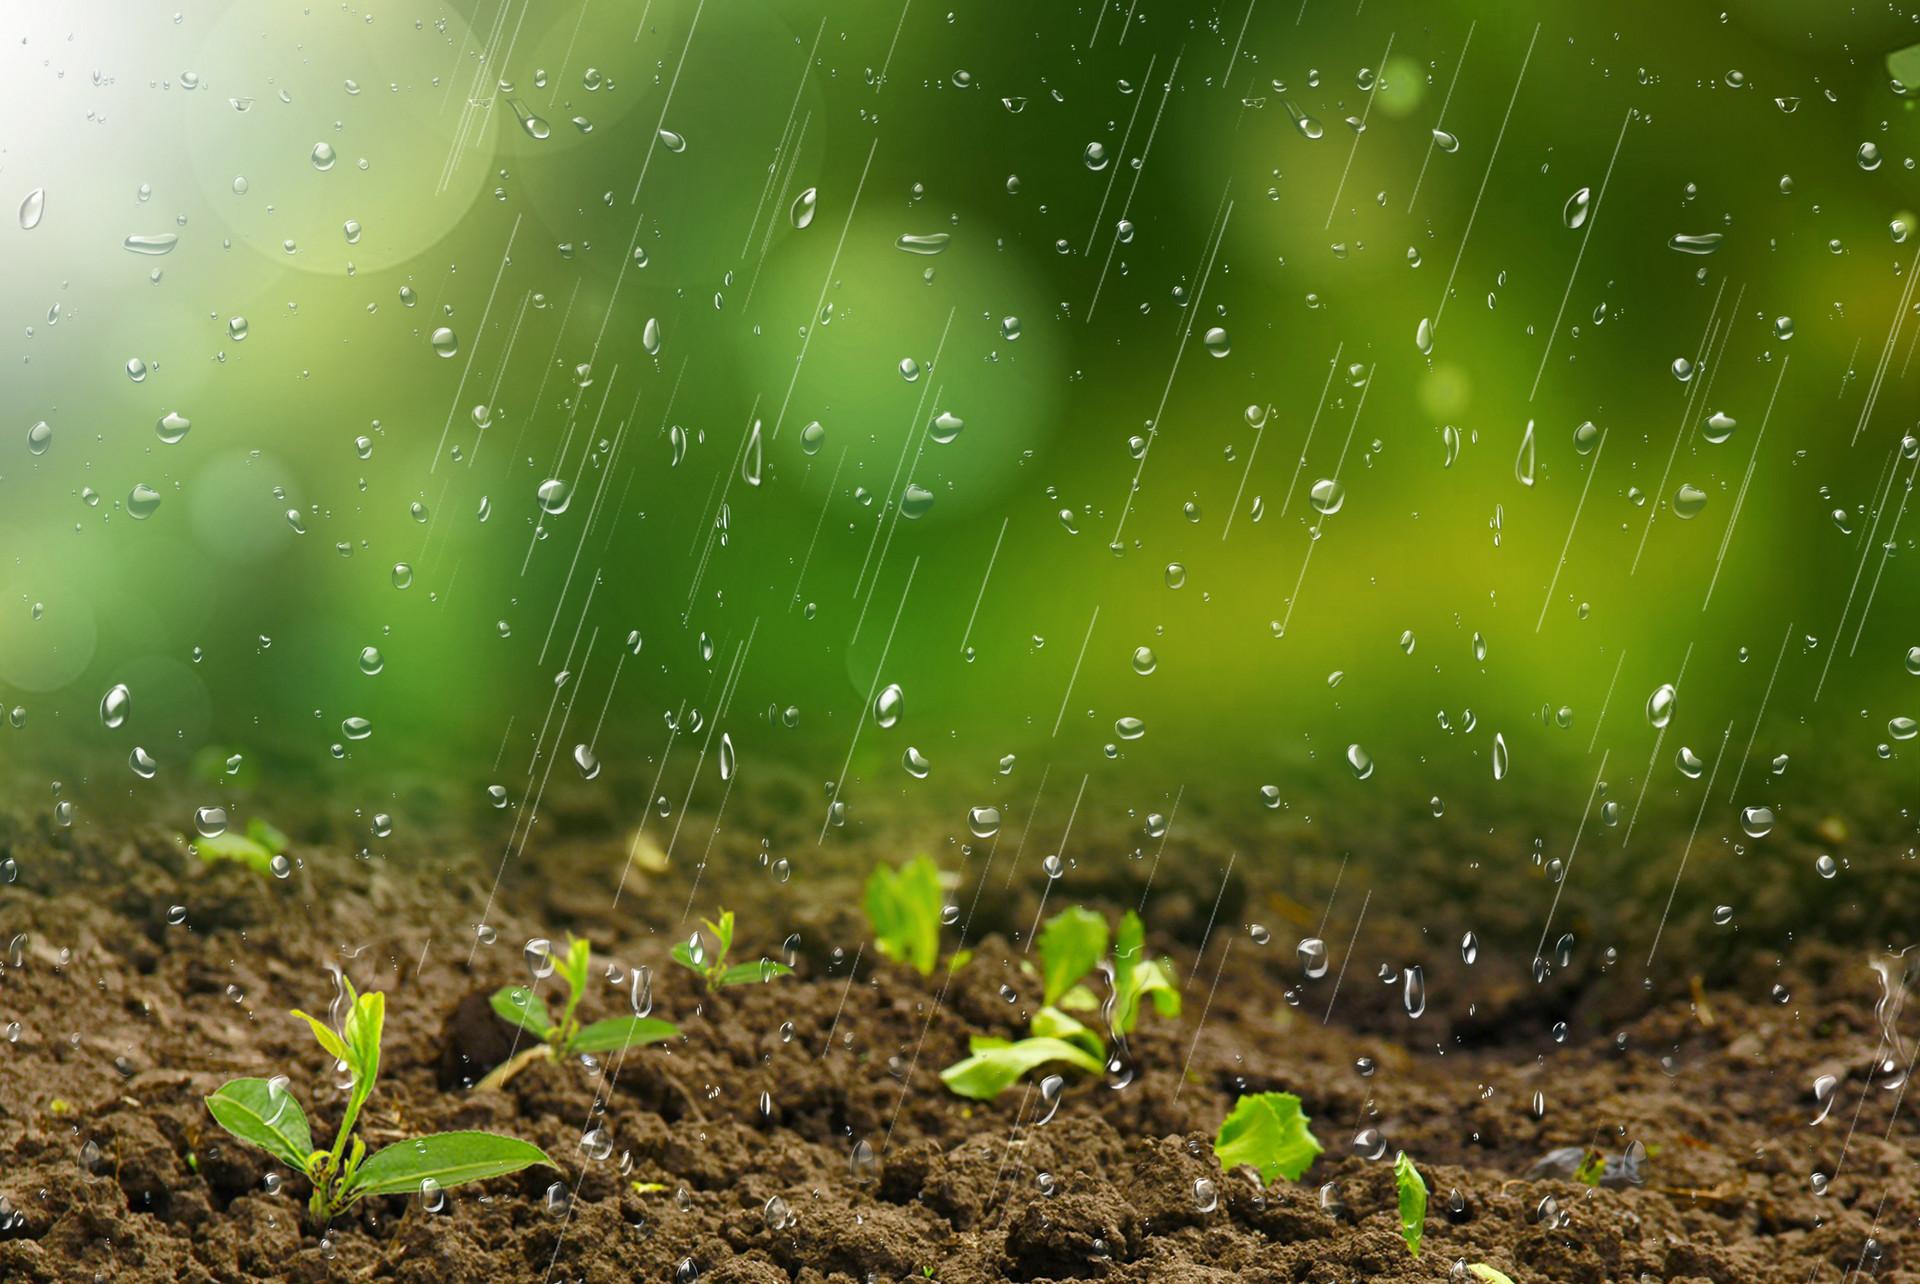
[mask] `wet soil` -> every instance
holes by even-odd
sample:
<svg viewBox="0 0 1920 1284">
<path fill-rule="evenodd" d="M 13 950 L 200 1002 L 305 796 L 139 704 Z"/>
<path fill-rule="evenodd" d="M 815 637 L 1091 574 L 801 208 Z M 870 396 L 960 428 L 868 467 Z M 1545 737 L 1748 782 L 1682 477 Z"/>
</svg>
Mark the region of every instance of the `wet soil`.
<svg viewBox="0 0 1920 1284">
<path fill-rule="evenodd" d="M 949 983 L 877 959 L 855 907 L 866 852 L 797 876 L 721 834 L 700 860 L 622 872 L 631 834 L 557 802 L 554 820 L 501 868 L 497 850 L 367 857 L 345 833 L 295 829 L 297 866 L 285 881 L 197 861 L 172 832 L 16 820 L 3 834 L 17 879 L 0 893 L 0 1026 L 0 1280 L 658 1280 L 744 1282 L 1067 1280 L 1401 1281 L 1458 1278 L 1459 1263 L 1487 1262 L 1518 1282 L 1920 1280 L 1920 1126 L 1874 1070 L 1885 1054 L 1869 960 L 1886 941 L 1748 930 L 1753 946 L 1731 950 L 1684 897 L 1650 988 L 1610 950 L 1607 920 L 1665 899 L 1641 888 L 1570 890 L 1557 922 L 1580 938 L 1535 977 L 1536 882 L 1521 914 L 1502 883 L 1448 886 L 1460 855 L 1410 856 L 1395 879 L 1339 885 L 1341 862 L 1228 861 L 1212 842 L 1081 865 L 1055 886 L 1015 878 L 1000 844 L 938 850 L 977 954 Z M 287 1073 L 325 1145 L 343 1098 L 332 1065 L 286 1009 L 325 1010 L 334 992 L 328 965 L 389 996 L 383 1075 L 362 1122 L 371 1144 L 447 1128 L 487 1128 L 536 1141 L 563 1166 L 451 1190 L 440 1212 L 411 1197 L 370 1200 L 325 1229 L 304 1224 L 304 1182 L 214 1128 L 201 1099 L 229 1076 Z M 1126 1085 L 1070 1076 L 1055 1108 L 1027 1083 L 986 1104 L 950 1096 L 936 1077 L 975 1032 L 1017 1037 L 1039 997 L 1023 945 L 1044 893 L 1047 912 L 1077 901 L 1114 911 L 1146 901 L 1151 945 L 1172 955 L 1186 1003 L 1179 1020 L 1144 1019 Z M 593 938 L 596 964 L 652 968 L 653 1013 L 678 1023 L 681 1037 L 610 1060 L 534 1064 L 498 1093 L 467 1087 L 515 1046 L 483 996 L 525 978 L 523 943 L 573 930 Z M 1209 1141 L 1238 1094 L 1274 1088 L 1299 1093 L 1327 1150 L 1301 1181 L 1263 1188 L 1248 1169 L 1222 1173 Z M 794 958 L 796 976 L 709 994 L 666 953 L 720 899 L 740 912 L 740 953 Z M 1621 1154 L 1635 1141 L 1647 1152 L 1639 1184 L 1597 1185 L 1529 1170 L 1560 1147 Z M 1391 1162 L 1403 1149 L 1425 1173 L 1433 1198 L 1419 1257 L 1400 1240 Z M 1805 918 L 1773 874 L 1748 886 L 1750 912 Z M 585 1015 L 625 1014 L 632 982 L 597 979 Z M 1327 937 L 1330 970 L 1307 980 L 1293 948 L 1309 932 Z M 1423 967 L 1428 1008 L 1408 1014 L 1403 967 Z M 1485 943 L 1471 966 L 1458 948 L 1465 919 Z M 1836 1080 L 1826 1121 L 1813 1085 Z"/>
</svg>

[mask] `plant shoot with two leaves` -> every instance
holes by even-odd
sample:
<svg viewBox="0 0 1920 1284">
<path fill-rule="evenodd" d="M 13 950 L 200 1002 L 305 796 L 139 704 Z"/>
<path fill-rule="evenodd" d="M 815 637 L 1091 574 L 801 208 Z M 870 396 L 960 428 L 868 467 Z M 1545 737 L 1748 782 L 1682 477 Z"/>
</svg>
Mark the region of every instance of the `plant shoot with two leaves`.
<svg viewBox="0 0 1920 1284">
<path fill-rule="evenodd" d="M 1112 937 L 1113 951 L 1108 959 L 1109 929 L 1103 917 L 1083 907 L 1072 907 L 1049 919 L 1038 935 L 1043 1006 L 1031 1017 L 1029 1038 L 1016 1041 L 980 1036 L 969 1039 L 969 1056 L 940 1072 L 942 1080 L 954 1094 L 977 1100 L 989 1100 L 1036 1068 L 1059 1062 L 1090 1073 L 1101 1073 L 1107 1060 L 1107 1038 L 1067 1010 L 1099 1012 L 1111 1038 L 1120 1042 L 1137 1027 L 1143 1001 L 1150 1001 L 1162 1017 L 1173 1018 L 1181 1011 L 1180 993 L 1172 984 L 1170 963 L 1144 958 L 1144 926 L 1136 912 L 1126 911 Z M 1082 981 L 1098 968 L 1107 980 L 1109 993 L 1105 1005 Z"/>
<path fill-rule="evenodd" d="M 364 1141 L 353 1130 L 376 1083 L 386 1004 L 382 992 L 359 994 L 343 979 L 347 1009 L 339 1031 L 301 1011 L 291 1013 L 307 1023 L 317 1040 L 352 1077 L 346 1108 L 331 1149 L 315 1149 L 306 1113 L 289 1091 L 286 1077 L 233 1079 L 205 1099 L 214 1120 L 236 1139 L 263 1150 L 304 1175 L 313 1187 L 308 1206 L 314 1224 L 320 1227 L 364 1197 L 426 1191 L 513 1173 L 534 1165 L 557 1167 L 537 1146 L 510 1137 L 479 1131 L 447 1132 L 401 1141 L 368 1155 Z"/>
<path fill-rule="evenodd" d="M 492 995 L 489 1003 L 498 1016 L 540 1041 L 503 1062 L 475 1085 L 475 1090 L 500 1088 L 531 1061 L 548 1058 L 559 1061 L 577 1053 L 622 1052 L 626 1047 L 652 1044 L 679 1034 L 676 1025 L 645 1015 L 610 1018 L 582 1025 L 576 1013 L 587 986 L 591 952 L 588 940 L 570 937 L 566 956 L 554 959 L 554 971 L 561 979 L 568 994 L 558 1022 L 552 1018 L 544 999 L 526 986 L 503 987 Z"/>
<path fill-rule="evenodd" d="M 695 932 L 689 939 L 674 946 L 670 954 L 674 961 L 702 977 L 709 992 L 735 985 L 764 982 L 792 973 L 792 967 L 765 958 L 752 962 L 735 964 L 729 961 L 734 936 L 735 916 L 731 910 L 721 910 L 717 921 L 702 919 L 707 934 L 714 938 L 711 950 L 700 932 Z"/>
</svg>

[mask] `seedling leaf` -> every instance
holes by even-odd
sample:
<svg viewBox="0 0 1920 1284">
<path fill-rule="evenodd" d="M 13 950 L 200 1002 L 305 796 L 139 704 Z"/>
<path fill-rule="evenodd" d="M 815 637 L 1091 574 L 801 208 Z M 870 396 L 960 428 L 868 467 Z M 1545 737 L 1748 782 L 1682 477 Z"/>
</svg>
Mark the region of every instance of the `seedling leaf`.
<svg viewBox="0 0 1920 1284">
<path fill-rule="evenodd" d="M 1054 1038 L 1080 1046 L 1097 1058 L 1104 1057 L 1105 1051 L 1104 1042 L 1096 1032 L 1077 1019 L 1057 1008 L 1042 1008 L 1032 1018 L 1030 1029 L 1033 1036 L 1039 1038 Z"/>
<path fill-rule="evenodd" d="M 1428 1188 L 1423 1178 L 1404 1151 L 1396 1154 L 1394 1167 L 1402 1234 L 1412 1256 L 1418 1257 L 1428 1203 Z"/>
<path fill-rule="evenodd" d="M 774 960 L 762 959 L 754 962 L 737 964 L 728 967 L 718 974 L 713 983 L 717 987 L 765 982 L 779 976 L 790 975 L 793 969 Z"/>
<path fill-rule="evenodd" d="M 1890 76 L 1909 89 L 1920 88 L 1920 43 L 1888 53 L 1884 59 Z"/>
<path fill-rule="evenodd" d="M 704 976 L 706 972 L 706 965 L 694 957 L 690 943 L 683 941 L 676 944 L 670 952 L 670 957 L 678 964 Z"/>
<path fill-rule="evenodd" d="M 351 1064 L 351 1059 L 347 1048 L 337 1032 L 320 1020 L 300 1010 L 292 1010 L 290 1015 L 306 1022 L 317 1040 L 326 1051 L 337 1061 Z"/>
<path fill-rule="evenodd" d="M 1043 1003 L 1054 1006 L 1072 986 L 1092 971 L 1106 952 L 1109 935 L 1105 919 L 1084 907 L 1076 906 L 1063 911 L 1047 922 L 1039 934 L 1043 981 Z"/>
<path fill-rule="evenodd" d="M 495 1013 L 510 1023 L 544 1039 L 553 1027 L 545 1001 L 526 986 L 507 986 L 497 991 L 489 998 L 490 1005 Z"/>
<path fill-rule="evenodd" d="M 230 831 L 211 837 L 199 836 L 192 839 L 192 846 L 202 860 L 208 863 L 224 860 L 242 864 L 263 875 L 272 877 L 272 852 L 249 836 Z"/>
<path fill-rule="evenodd" d="M 878 948 L 885 957 L 910 965 L 923 975 L 930 975 L 938 958 L 940 920 L 943 904 L 937 865 L 924 855 L 895 870 L 883 865 L 875 867 L 866 884 L 863 903 Z"/>
<path fill-rule="evenodd" d="M 353 1074 L 353 1081 L 334 1150 L 336 1158 L 340 1157 L 342 1144 L 351 1133 L 361 1108 L 375 1087 L 380 1061 L 380 1045 L 384 1023 L 384 994 L 379 991 L 357 996 L 346 982 L 351 1004 L 340 1033 L 348 1054 L 346 1060 Z"/>
<path fill-rule="evenodd" d="M 591 948 L 589 941 L 583 938 L 571 937 L 566 957 L 557 961 L 559 971 L 573 994 L 578 995 L 586 989 Z"/>
<path fill-rule="evenodd" d="M 1271 1092 L 1242 1096 L 1222 1124 L 1215 1140 L 1215 1153 L 1225 1170 L 1244 1164 L 1257 1168 L 1267 1185 L 1282 1177 L 1297 1181 L 1324 1149 L 1308 1128 L 1309 1118 L 1302 1112 L 1300 1099 L 1292 1093 Z"/>
<path fill-rule="evenodd" d="M 263 1150 L 303 1174 L 313 1149 L 309 1123 L 300 1105 L 284 1087 L 275 1087 L 269 1080 L 256 1078 L 233 1079 L 204 1099 L 217 1124 L 238 1139 Z"/>
<path fill-rule="evenodd" d="M 594 1022 L 581 1029 L 572 1042 L 572 1050 L 582 1052 L 601 1052 L 618 1050 L 630 1046 L 641 1046 L 662 1041 L 678 1034 L 678 1027 L 658 1018 L 621 1017 Z"/>
<path fill-rule="evenodd" d="M 1136 912 L 1126 911 L 1116 932 L 1113 952 L 1114 986 L 1116 998 L 1113 1020 L 1116 1031 L 1122 1035 L 1131 1032 L 1137 1025 L 1141 1000 L 1150 995 L 1157 1011 L 1165 1018 L 1177 1017 L 1181 1009 L 1181 995 L 1173 985 L 1168 964 L 1144 958 L 1144 927 Z"/>
<path fill-rule="evenodd" d="M 718 921 L 702 919 L 704 924 L 716 939 L 719 959 L 724 960 L 730 951 L 734 935 L 735 913 L 730 910 L 721 910 Z"/>
<path fill-rule="evenodd" d="M 941 1071 L 942 1081 L 957 1095 L 975 1100 L 990 1100 L 1032 1070 L 1051 1062 L 1064 1062 L 1090 1073 L 1099 1073 L 1103 1067 L 1100 1059 L 1074 1044 L 1055 1038 L 1028 1038 L 1012 1044 L 1004 1040 L 976 1037 L 970 1041 L 970 1056 Z"/>
<path fill-rule="evenodd" d="M 1474 1263 L 1467 1266 L 1468 1272 L 1484 1284 L 1516 1284 L 1511 1278 L 1497 1269 L 1484 1263 Z"/>
<path fill-rule="evenodd" d="M 264 849 L 270 856 L 282 854 L 292 845 L 288 836 L 271 823 L 259 817 L 252 817 L 248 823 L 246 833 L 247 837 Z"/>
<path fill-rule="evenodd" d="M 375 1153 L 361 1165 L 346 1194 L 351 1198 L 417 1192 L 423 1180 L 431 1178 L 443 1188 L 507 1174 L 538 1164 L 557 1168 L 539 1147 L 517 1139 L 478 1131 L 458 1131 L 431 1135 L 391 1145 Z"/>
</svg>

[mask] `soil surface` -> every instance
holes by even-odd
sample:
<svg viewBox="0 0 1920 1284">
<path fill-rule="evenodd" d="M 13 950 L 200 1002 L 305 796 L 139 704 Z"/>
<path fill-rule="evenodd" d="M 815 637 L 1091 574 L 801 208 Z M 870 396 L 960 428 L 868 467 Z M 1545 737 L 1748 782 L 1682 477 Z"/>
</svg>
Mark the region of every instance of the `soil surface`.
<svg viewBox="0 0 1920 1284">
<path fill-rule="evenodd" d="M 344 833 L 298 830 L 289 878 L 200 862 L 173 832 L 18 821 L 3 835 L 15 881 L 1 892 L 0 1280 L 800 1281 L 1183 1280 L 1328 1282 L 1460 1279 L 1471 1262 L 1527 1282 L 1920 1280 L 1920 1127 L 1884 1068 L 1877 939 L 1718 951 L 1683 896 L 1661 979 L 1645 989 L 1592 926 L 1609 889 L 1570 893 L 1534 975 L 1535 884 L 1522 927 L 1487 896 L 1429 884 L 1428 899 L 1477 905 L 1485 947 L 1467 964 L 1458 921 L 1349 886 L 1329 896 L 1337 859 L 1289 886 L 1282 863 L 1226 862 L 1208 843 L 1080 868 L 1050 888 L 1015 879 L 1002 843 L 939 849 L 975 958 L 951 978 L 926 978 L 878 958 L 855 906 L 869 852 L 800 876 L 725 838 L 662 872 L 649 836 L 623 876 L 631 834 L 561 804 L 505 869 L 492 854 L 367 855 Z M 287 1009 L 327 1010 L 333 967 L 389 998 L 383 1074 L 361 1124 L 371 1145 L 444 1128 L 486 1128 L 537 1142 L 563 1166 L 453 1189 L 438 1212 L 409 1196 L 369 1200 L 324 1229 L 305 1224 L 305 1181 L 214 1128 L 202 1098 L 229 1077 L 286 1074 L 326 1145 L 344 1098 L 332 1064 Z M 1039 996 L 1023 945 L 1044 891 L 1046 913 L 1076 901 L 1114 912 L 1146 901 L 1151 947 L 1171 954 L 1186 1003 L 1180 1019 L 1143 1018 L 1124 1083 L 1070 1074 L 1056 1104 L 1024 1082 L 989 1104 L 958 1100 L 936 1078 L 974 1032 L 1018 1037 Z M 535 1062 L 500 1092 L 467 1087 L 515 1046 L 484 996 L 526 978 L 524 943 L 586 933 L 597 950 L 587 1018 L 626 1014 L 636 967 L 651 968 L 652 1012 L 679 1025 L 679 1039 L 600 1061 Z M 1238 1094 L 1275 1088 L 1299 1093 L 1326 1150 L 1301 1181 L 1263 1188 L 1249 1169 L 1222 1173 L 1210 1141 Z M 737 954 L 792 958 L 797 975 L 709 994 L 667 952 L 719 898 L 741 915 Z M 1416 1159 L 1433 1192 L 1421 1255 L 1400 1238 L 1391 1162 L 1399 1150 Z M 1561 1149 L 1602 1151 L 1615 1173 L 1597 1186 L 1576 1179 Z M 1294 946 L 1313 932 L 1327 937 L 1328 973 L 1307 979 Z M 1420 964 L 1430 999 L 1410 1016 L 1403 967 Z M 1452 855 L 1396 875 L 1395 888 L 1462 865 Z M 1646 1153 L 1635 1184 L 1617 1173 L 1630 1143 Z"/>
</svg>

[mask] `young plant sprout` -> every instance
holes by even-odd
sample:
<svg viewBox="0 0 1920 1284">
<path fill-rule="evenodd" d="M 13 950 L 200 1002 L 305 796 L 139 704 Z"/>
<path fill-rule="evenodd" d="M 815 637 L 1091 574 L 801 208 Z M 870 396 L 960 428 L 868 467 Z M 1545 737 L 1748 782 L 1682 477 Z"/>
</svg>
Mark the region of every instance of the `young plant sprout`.
<svg viewBox="0 0 1920 1284">
<path fill-rule="evenodd" d="M 734 935 L 735 915 L 731 910 L 721 910 L 718 921 L 703 919 L 703 924 L 715 942 L 712 953 L 698 931 L 688 940 L 673 946 L 671 957 L 677 963 L 702 977 L 709 992 L 728 986 L 768 981 L 777 976 L 791 975 L 792 971 L 787 965 L 763 958 L 755 962 L 731 964 L 729 958 Z"/>
<path fill-rule="evenodd" d="M 367 1156 L 365 1141 L 353 1133 L 357 1120 L 376 1083 L 384 1018 L 383 993 L 357 994 L 345 979 L 348 1010 L 339 1032 L 302 1011 L 290 1014 L 305 1021 L 323 1047 L 350 1072 L 352 1083 L 346 1108 L 331 1149 L 315 1149 L 306 1113 L 288 1090 L 286 1077 L 233 1079 L 205 1099 L 210 1112 L 220 1127 L 241 1141 L 261 1149 L 305 1175 L 312 1187 L 308 1210 L 315 1226 L 322 1226 L 363 1197 L 416 1192 L 429 1180 L 441 1188 L 516 1172 L 535 1164 L 558 1168 L 537 1146 L 513 1138 L 475 1130 L 440 1133 L 402 1141 Z"/>
<path fill-rule="evenodd" d="M 501 1064 L 475 1085 L 475 1091 L 500 1087 L 535 1059 L 563 1060 L 576 1053 L 610 1052 L 655 1043 L 679 1034 L 676 1026 L 661 1019 L 640 1015 L 610 1018 L 582 1025 L 575 1014 L 586 988 L 591 955 L 589 941 L 571 936 L 565 957 L 554 960 L 554 969 L 568 992 L 559 1021 L 552 1020 L 544 999 L 525 986 L 503 987 L 492 995 L 489 1003 L 498 1016 L 539 1040 Z"/>
<path fill-rule="evenodd" d="M 1428 1188 L 1424 1179 L 1405 1152 L 1399 1152 L 1396 1156 L 1394 1167 L 1402 1234 L 1412 1256 L 1418 1257 L 1428 1203 Z"/>
<path fill-rule="evenodd" d="M 940 919 L 943 901 L 936 864 L 923 855 L 896 870 L 884 865 L 876 866 L 864 887 L 863 906 L 874 934 L 876 946 L 885 957 L 909 965 L 923 976 L 930 975 L 938 958 Z"/>
<path fill-rule="evenodd" d="M 938 867 L 929 857 L 921 856 L 896 869 L 883 865 L 876 866 L 864 887 L 863 906 L 873 932 L 876 947 L 884 957 L 907 965 L 924 976 L 931 975 L 939 959 L 940 933 L 945 904 Z M 964 966 L 971 957 L 970 950 L 960 950 L 948 957 L 949 971 Z"/>
<path fill-rule="evenodd" d="M 1137 1025 L 1142 1001 L 1149 998 L 1162 1017 L 1177 1017 L 1181 1005 L 1168 962 L 1144 959 L 1144 927 L 1137 914 L 1129 910 L 1120 921 L 1110 961 L 1101 965 L 1108 952 L 1109 932 L 1105 919 L 1083 907 L 1071 907 L 1049 920 L 1039 934 L 1043 1004 L 1030 1021 L 1030 1037 L 1017 1041 L 979 1036 L 969 1039 L 969 1056 L 940 1072 L 944 1084 L 958 1096 L 988 1101 L 1034 1069 L 1050 1063 L 1064 1063 L 1092 1074 L 1103 1070 L 1108 1046 L 1101 1034 L 1065 1010 L 1104 1011 L 1111 1036 L 1123 1040 Z M 1110 978 L 1110 1000 L 1103 1010 L 1101 1000 L 1081 982 L 1098 967 Z"/>
<path fill-rule="evenodd" d="M 1225 1171 L 1244 1164 L 1257 1170 L 1265 1183 L 1270 1184 L 1283 1177 L 1297 1182 L 1324 1148 L 1309 1128 L 1309 1117 L 1303 1113 L 1299 1096 L 1284 1092 L 1268 1092 L 1241 1096 L 1218 1130 L 1214 1146 L 1215 1154 Z"/>
</svg>

